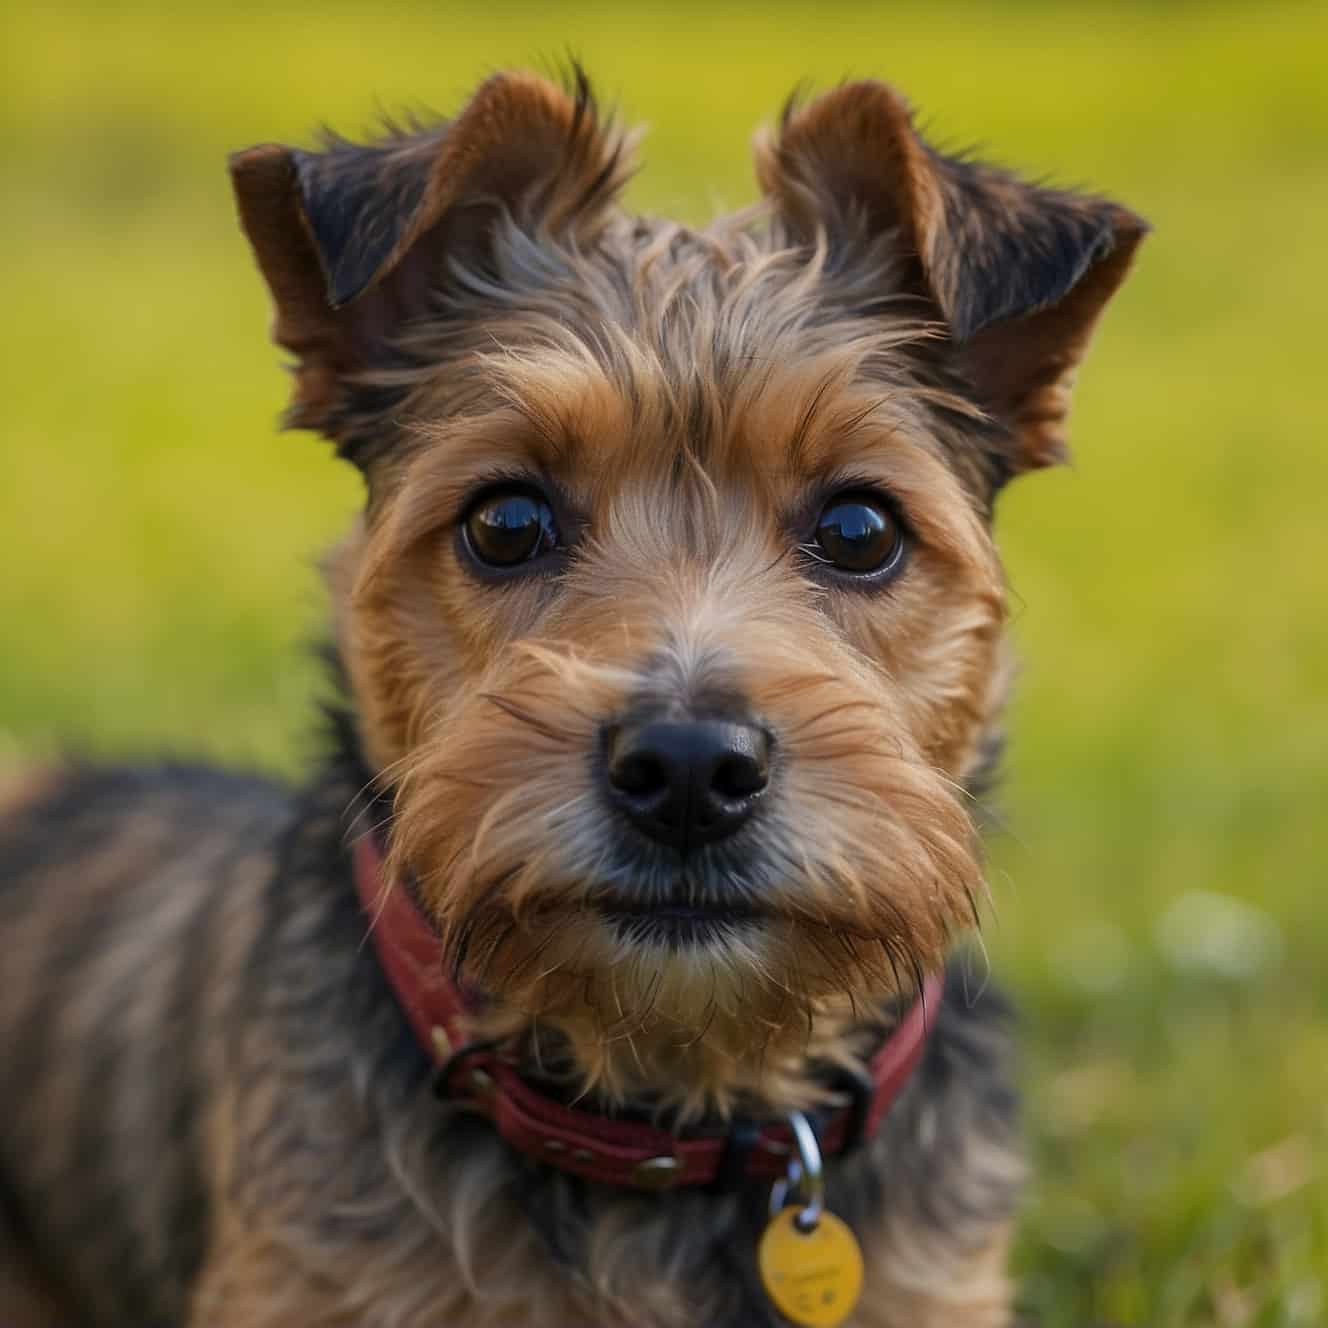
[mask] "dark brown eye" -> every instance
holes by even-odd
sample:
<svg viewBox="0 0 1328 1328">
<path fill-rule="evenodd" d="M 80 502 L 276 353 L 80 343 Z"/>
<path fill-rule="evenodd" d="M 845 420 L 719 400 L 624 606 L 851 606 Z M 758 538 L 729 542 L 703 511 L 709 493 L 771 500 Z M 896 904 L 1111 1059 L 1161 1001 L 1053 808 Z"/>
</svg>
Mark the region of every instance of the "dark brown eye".
<svg viewBox="0 0 1328 1328">
<path fill-rule="evenodd" d="M 898 563 L 904 549 L 904 535 L 901 526 L 885 502 L 871 494 L 842 494 L 834 497 L 823 508 L 816 525 L 815 540 L 823 557 L 841 571 L 859 575 L 882 573 L 893 569 Z"/>
<path fill-rule="evenodd" d="M 508 487 L 488 491 L 479 498 L 468 511 L 464 524 L 466 546 L 478 562 L 492 567 L 509 568 L 532 561 L 557 548 L 559 541 L 555 518 L 549 502 L 536 491 L 522 487 Z"/>
</svg>

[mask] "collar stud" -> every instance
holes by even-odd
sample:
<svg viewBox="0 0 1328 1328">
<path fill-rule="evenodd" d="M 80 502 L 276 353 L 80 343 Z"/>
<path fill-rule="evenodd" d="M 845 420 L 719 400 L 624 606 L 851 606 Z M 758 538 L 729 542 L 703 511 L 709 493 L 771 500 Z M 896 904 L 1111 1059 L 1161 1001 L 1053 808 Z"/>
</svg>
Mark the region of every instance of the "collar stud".
<svg viewBox="0 0 1328 1328">
<path fill-rule="evenodd" d="M 664 1190 L 672 1187 L 679 1178 L 683 1164 L 675 1155 L 659 1155 L 642 1160 L 635 1165 L 632 1174 L 632 1183 L 647 1190 Z"/>
</svg>

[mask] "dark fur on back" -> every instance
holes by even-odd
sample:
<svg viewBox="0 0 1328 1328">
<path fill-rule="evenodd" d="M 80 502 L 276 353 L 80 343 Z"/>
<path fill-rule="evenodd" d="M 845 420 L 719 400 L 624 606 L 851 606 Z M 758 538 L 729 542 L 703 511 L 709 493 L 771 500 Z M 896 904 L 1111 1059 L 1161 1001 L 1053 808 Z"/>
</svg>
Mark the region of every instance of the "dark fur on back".
<svg viewBox="0 0 1328 1328">
<path fill-rule="evenodd" d="M 53 791 L 0 822 L 0 930 L 5 942 L 5 997 L 0 1009 L 7 1128 L 0 1132 L 0 1174 L 41 1265 L 58 1268 L 58 1283 L 107 1322 L 168 1322 L 181 1317 L 207 1241 L 206 1114 L 224 1076 L 227 1034 L 237 1021 L 236 947 L 249 946 L 261 920 L 253 908 L 264 882 L 273 877 L 280 837 L 291 821 L 289 798 L 274 784 L 197 767 L 167 766 L 153 769 L 79 770 L 57 778 Z"/>
</svg>

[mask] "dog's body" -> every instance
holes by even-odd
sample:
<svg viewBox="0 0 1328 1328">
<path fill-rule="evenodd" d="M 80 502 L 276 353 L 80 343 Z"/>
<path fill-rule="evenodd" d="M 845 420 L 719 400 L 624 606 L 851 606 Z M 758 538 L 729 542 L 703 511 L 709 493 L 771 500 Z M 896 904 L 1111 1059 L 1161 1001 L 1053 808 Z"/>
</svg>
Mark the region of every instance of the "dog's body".
<svg viewBox="0 0 1328 1328">
<path fill-rule="evenodd" d="M 827 1064 L 859 1065 L 966 924 L 982 883 L 969 804 L 1000 746 L 1003 592 L 987 522 L 1001 483 L 1060 454 L 1066 384 L 1099 311 L 1123 276 L 1143 226 L 1114 204 L 1041 190 L 928 150 L 887 88 L 855 84 L 791 114 L 758 159 L 768 209 L 697 233 L 619 212 L 625 142 L 576 99 L 536 79 L 500 76 L 449 126 L 316 154 L 257 148 L 234 165 L 241 215 L 277 304 L 276 338 L 299 355 L 294 421 L 328 433 L 367 475 L 367 513 L 330 565 L 349 711 L 322 774 L 302 792 L 200 770 L 51 774 L 0 790 L 0 910 L 7 953 L 0 1037 L 8 1116 L 0 1136 L 1 1273 L 33 1322 L 229 1325 L 771 1325 L 781 1323 L 756 1273 L 755 1247 L 769 1216 L 767 1187 L 633 1192 L 530 1160 L 482 1119 L 431 1091 L 432 1059 L 413 1033 L 367 939 L 348 844 L 357 833 L 382 837 L 388 887 L 409 891 L 467 982 L 484 991 L 468 1029 L 509 1049 L 522 1074 L 598 1112 L 645 1111 L 683 1133 L 825 1106 Z M 865 1256 L 860 1325 L 1004 1325 L 1010 1313 L 1004 1259 L 1022 1174 L 1001 1002 L 954 966 L 920 1063 L 872 1138 L 828 1164 L 828 1207 L 851 1224 Z"/>
</svg>

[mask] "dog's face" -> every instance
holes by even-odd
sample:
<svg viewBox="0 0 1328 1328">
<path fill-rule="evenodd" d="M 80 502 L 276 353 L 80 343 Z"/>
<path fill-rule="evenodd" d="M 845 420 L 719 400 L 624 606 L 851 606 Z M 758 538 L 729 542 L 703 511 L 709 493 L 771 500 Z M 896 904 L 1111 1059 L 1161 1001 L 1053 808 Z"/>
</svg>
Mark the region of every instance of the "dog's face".
<svg viewBox="0 0 1328 1328">
<path fill-rule="evenodd" d="M 491 997 L 494 1026 L 537 1019 L 560 1033 L 579 1073 L 614 1093 L 650 1091 L 723 1105 L 886 994 L 909 989 L 974 914 L 982 880 L 966 787 L 990 745 L 1002 692 L 1003 583 L 987 520 L 999 484 L 1060 454 L 1068 378 L 1143 229 L 1135 217 L 1101 200 L 1043 191 L 933 153 L 915 136 L 901 102 L 882 85 L 847 86 L 790 115 L 757 152 L 766 207 L 700 231 L 627 217 L 614 202 L 626 172 L 626 144 L 590 103 L 533 78 L 491 79 L 452 125 L 316 155 L 258 148 L 234 164 L 242 215 L 278 305 L 277 339 L 300 354 L 294 420 L 329 432 L 368 477 L 368 511 L 335 563 L 341 638 L 367 753 L 394 796 L 391 863 L 409 873 L 462 972 Z"/>
</svg>

